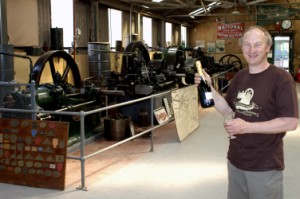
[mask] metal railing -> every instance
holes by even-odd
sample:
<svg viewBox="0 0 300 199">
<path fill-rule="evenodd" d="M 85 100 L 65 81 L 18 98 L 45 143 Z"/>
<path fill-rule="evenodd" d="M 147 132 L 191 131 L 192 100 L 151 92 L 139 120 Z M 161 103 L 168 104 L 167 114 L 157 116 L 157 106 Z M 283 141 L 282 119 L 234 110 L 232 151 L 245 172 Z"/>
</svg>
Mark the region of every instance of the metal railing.
<svg viewBox="0 0 300 199">
<path fill-rule="evenodd" d="M 229 72 L 232 72 L 240 69 L 239 68 L 238 65 L 227 70 L 220 72 L 216 73 L 211 76 L 212 82 L 213 85 L 216 90 L 217 91 L 221 94 L 224 94 L 230 83 L 230 80 L 232 79 L 227 79 L 226 76 Z"/>
<path fill-rule="evenodd" d="M 54 111 L 37 110 L 34 108 L 28 109 L 24 109 L 17 107 L 12 108 L 8 108 L 3 106 L 0 107 L 0 113 L 2 114 L 9 113 L 13 114 L 32 115 L 31 119 L 34 120 L 37 118 L 32 116 L 39 114 L 46 115 L 56 115 L 75 116 L 80 118 L 80 142 L 79 144 L 80 152 L 79 156 L 67 156 L 66 158 L 80 161 L 80 166 L 81 172 L 80 176 L 81 180 L 81 185 L 76 188 L 82 190 L 87 190 L 85 179 L 86 178 L 85 171 L 86 166 L 85 162 L 86 160 L 118 146 L 137 138 L 142 136 L 150 132 L 150 151 L 154 151 L 154 143 L 153 134 L 154 130 L 174 120 L 174 118 L 171 118 L 165 123 L 154 125 L 154 102 L 155 98 L 156 98 L 170 94 L 175 89 L 167 91 L 136 99 L 112 105 L 106 106 L 101 108 L 88 111 L 82 111 L 78 112 L 66 111 L 63 108 L 60 112 Z M 97 151 L 87 154 L 85 149 L 87 142 L 86 143 L 85 126 L 85 117 L 92 114 L 123 106 L 137 103 L 138 102 L 145 101 L 150 99 L 150 127 L 143 131 L 130 137 L 123 140 L 117 142 L 107 147 L 101 149 Z M 31 92 L 31 96 L 35 96 L 35 88 L 34 84 L 24 84 L 8 83 L 0 82 L 0 92 L 2 87 L 9 86 L 13 88 L 17 86 L 25 86 L 30 88 Z M 31 101 L 31 107 L 34 107 L 35 102 L 36 101 Z M 5 90 L 5 93 L 9 94 L 9 91 Z M 36 97 L 30 97 L 34 100 Z"/>
<path fill-rule="evenodd" d="M 154 139 L 153 134 L 154 130 L 166 124 L 167 123 L 157 124 L 159 125 L 154 125 L 154 99 L 168 94 L 172 92 L 174 90 L 168 90 L 170 91 L 163 92 L 149 96 L 137 99 L 124 102 L 116 104 L 85 112 L 81 111 L 79 117 L 80 115 L 80 156 L 68 156 L 67 158 L 78 160 L 81 162 L 81 185 L 77 188 L 83 190 L 87 190 L 87 189 L 85 185 L 85 160 L 86 160 L 106 151 L 116 147 L 137 138 L 142 136 L 150 132 L 150 151 L 154 151 Z M 108 110 L 110 109 L 132 104 L 143 101 L 149 100 L 150 98 L 150 112 L 151 118 L 150 116 L 151 121 L 150 124 L 151 124 L 149 128 L 137 134 L 123 140 L 116 142 L 116 143 L 104 148 L 94 152 L 90 154 L 86 154 L 85 149 L 85 133 L 84 124 L 85 116 L 96 113 Z M 173 120 L 173 118 L 172 117 L 169 121 L 169 122 Z"/>
<path fill-rule="evenodd" d="M 0 82 L 0 108 L 12 109 L 16 109 L 20 111 L 16 112 L 18 111 L 13 111 L 11 112 L 16 114 L 12 115 L 16 118 L 25 118 L 29 119 L 36 120 L 36 114 L 33 113 L 24 115 L 25 114 L 18 109 L 35 110 L 36 104 L 35 97 L 31 97 L 31 96 L 35 96 L 36 92 L 35 87 L 35 83 L 33 82 L 29 84 L 21 84 L 13 82 Z M 8 113 L 10 112 L 4 112 L 5 113 L 3 114 Z M 0 117 L 2 117 L 1 113 Z"/>
<path fill-rule="evenodd" d="M 111 105 L 88 111 L 82 111 L 78 112 L 66 111 L 68 109 L 62 109 L 58 112 L 59 111 L 52 111 L 38 110 L 36 109 L 35 94 L 35 83 L 27 84 L 18 84 L 14 83 L 0 82 L 0 92 L 1 96 L 6 96 L 3 94 L 9 94 L 15 87 L 24 86 L 30 89 L 31 101 L 31 108 L 25 109 L 21 107 L 8 108 L 0 105 L 0 114 L 10 113 L 23 114 L 31 115 L 31 120 L 36 120 L 36 114 L 55 115 L 76 116 L 80 118 L 80 152 L 79 156 L 67 156 L 68 159 L 72 159 L 80 161 L 81 175 L 80 173 L 81 181 L 81 185 L 76 188 L 82 190 L 87 190 L 85 178 L 86 177 L 85 172 L 86 165 L 85 162 L 86 160 L 102 153 L 106 151 L 128 142 L 144 135 L 150 132 L 150 151 L 154 150 L 154 144 L 153 134 L 154 130 L 174 120 L 174 118 L 170 118 L 168 122 L 156 125 L 154 125 L 154 102 L 155 98 L 156 98 L 170 94 L 174 89 L 163 92 L 140 98 L 116 104 Z M 85 118 L 86 116 L 122 106 L 134 104 L 145 100 L 150 100 L 150 127 L 143 131 L 130 137 L 123 140 L 117 142 L 109 146 L 93 152 L 87 155 L 85 149 L 86 145 L 85 126 Z M 237 69 L 235 67 L 225 71 L 215 74 L 211 77 L 213 82 L 214 87 L 221 93 L 227 88 L 229 84 L 223 85 L 223 81 L 219 84 L 220 80 L 225 79 L 226 72 L 227 73 Z M 5 87 L 11 87 L 11 89 L 2 89 Z"/>
</svg>

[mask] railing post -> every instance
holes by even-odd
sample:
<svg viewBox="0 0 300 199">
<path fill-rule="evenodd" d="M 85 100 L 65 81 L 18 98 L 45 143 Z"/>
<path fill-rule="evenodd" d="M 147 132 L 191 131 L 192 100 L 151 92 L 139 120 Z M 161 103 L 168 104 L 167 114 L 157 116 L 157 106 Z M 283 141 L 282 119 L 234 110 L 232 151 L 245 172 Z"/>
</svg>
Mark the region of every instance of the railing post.
<svg viewBox="0 0 300 199">
<path fill-rule="evenodd" d="M 151 97 L 151 112 L 150 110 L 151 118 L 150 116 L 151 120 L 151 126 L 153 129 L 154 125 L 154 121 L 153 116 L 154 118 L 154 111 L 153 113 L 154 107 L 154 99 L 155 98 Z M 150 151 L 153 152 L 154 150 L 154 143 L 153 145 L 154 141 L 154 130 L 152 129 L 150 134 L 151 138 L 151 146 Z"/>
<path fill-rule="evenodd" d="M 36 94 L 35 85 L 35 81 L 32 80 L 30 84 L 29 85 L 30 89 L 31 103 L 31 110 L 35 110 L 36 108 L 36 102 L 35 98 Z M 37 119 L 36 117 L 36 113 L 32 113 L 32 120 L 36 120 Z"/>
<path fill-rule="evenodd" d="M 80 155 L 81 173 L 81 187 L 80 185 L 77 189 L 83 190 L 87 191 L 87 188 L 85 184 L 85 115 L 83 111 L 80 111 Z"/>
</svg>

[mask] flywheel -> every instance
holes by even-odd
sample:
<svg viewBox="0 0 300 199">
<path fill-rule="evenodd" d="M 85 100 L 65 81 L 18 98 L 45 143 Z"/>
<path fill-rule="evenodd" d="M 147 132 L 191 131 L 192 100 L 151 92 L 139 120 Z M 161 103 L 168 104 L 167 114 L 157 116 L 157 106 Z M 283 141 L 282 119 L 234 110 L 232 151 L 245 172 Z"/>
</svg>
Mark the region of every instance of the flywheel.
<svg viewBox="0 0 300 199">
<path fill-rule="evenodd" d="M 220 58 L 219 63 L 222 64 L 226 65 L 230 67 L 234 67 L 238 70 L 242 69 L 242 63 L 239 57 L 235 55 L 231 54 L 227 54 Z"/>
<path fill-rule="evenodd" d="M 147 65 L 150 60 L 149 52 L 148 51 L 146 47 L 143 42 L 139 41 L 137 42 L 132 42 L 126 47 L 125 52 L 126 53 L 135 53 L 137 58 L 139 62 L 145 62 Z"/>
<path fill-rule="evenodd" d="M 62 86 L 66 84 L 69 84 L 77 88 L 81 88 L 81 79 L 79 70 L 77 65 L 75 61 L 71 55 L 62 50 L 56 50 L 54 51 L 49 51 L 40 56 L 36 62 L 32 70 L 31 76 L 31 80 L 35 80 L 36 86 L 43 84 L 52 84 L 56 86 Z"/>
<path fill-rule="evenodd" d="M 149 63 L 150 59 L 150 56 L 148 51 L 146 47 L 143 42 L 139 41 L 135 42 L 133 42 L 129 43 L 127 47 L 125 49 L 122 62 L 122 74 L 124 75 L 136 73 L 134 74 L 141 74 L 142 68 L 146 67 Z"/>
</svg>

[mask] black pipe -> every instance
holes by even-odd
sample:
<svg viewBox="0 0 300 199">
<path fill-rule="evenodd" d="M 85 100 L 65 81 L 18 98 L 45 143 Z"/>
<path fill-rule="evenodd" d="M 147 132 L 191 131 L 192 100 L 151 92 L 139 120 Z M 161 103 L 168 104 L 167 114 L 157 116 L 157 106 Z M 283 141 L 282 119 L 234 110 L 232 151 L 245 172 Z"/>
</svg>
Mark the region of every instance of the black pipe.
<svg viewBox="0 0 300 199">
<path fill-rule="evenodd" d="M 0 54 L 8 56 L 18 57 L 21 58 L 28 59 L 30 63 L 30 67 L 29 65 L 30 69 L 29 80 L 30 81 L 31 77 L 30 77 L 32 73 L 33 65 L 32 59 L 28 56 L 21 55 L 15 54 L 14 54 L 3 52 L 0 51 Z M 30 83 L 32 82 L 28 82 Z"/>
</svg>

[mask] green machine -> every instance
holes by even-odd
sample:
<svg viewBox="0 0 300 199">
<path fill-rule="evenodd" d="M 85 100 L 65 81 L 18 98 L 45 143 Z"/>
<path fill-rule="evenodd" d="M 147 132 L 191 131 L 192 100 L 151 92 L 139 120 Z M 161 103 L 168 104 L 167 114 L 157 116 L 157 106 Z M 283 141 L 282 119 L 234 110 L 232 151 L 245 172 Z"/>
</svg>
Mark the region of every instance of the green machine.
<svg viewBox="0 0 300 199">
<path fill-rule="evenodd" d="M 120 96 L 124 95 L 124 92 L 120 90 L 109 90 L 106 88 L 95 86 L 92 81 L 82 83 L 78 67 L 72 56 L 63 50 L 56 50 L 54 51 L 49 51 L 40 56 L 32 68 L 30 76 L 30 82 L 35 82 L 35 99 L 37 108 L 47 111 L 56 111 L 54 112 L 69 111 L 76 112 L 93 110 L 105 106 L 105 96 L 112 95 Z M 79 141 L 80 137 L 80 117 L 67 115 L 57 114 L 48 115 L 37 114 L 37 119 L 44 120 L 60 121 L 69 122 L 69 145 Z M 27 107 L 31 106 L 29 91 L 24 91 L 20 92 L 13 91 L 5 96 L 3 103 L 5 108 L 30 109 Z M 90 114 L 85 116 L 85 123 L 84 125 L 86 137 L 101 133 L 103 130 L 101 122 L 102 113 L 98 112 L 99 113 Z M 6 113 L 1 115 L 2 117 L 11 118 L 23 118 L 31 119 L 31 114 L 26 113 L 18 114 Z"/>
</svg>

